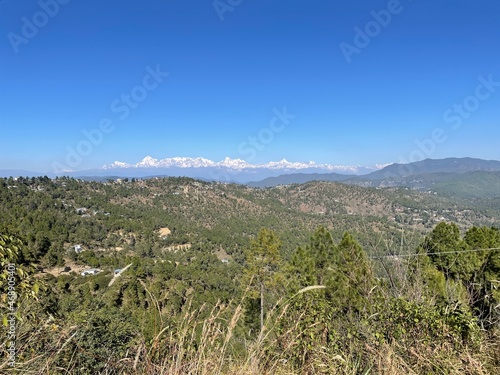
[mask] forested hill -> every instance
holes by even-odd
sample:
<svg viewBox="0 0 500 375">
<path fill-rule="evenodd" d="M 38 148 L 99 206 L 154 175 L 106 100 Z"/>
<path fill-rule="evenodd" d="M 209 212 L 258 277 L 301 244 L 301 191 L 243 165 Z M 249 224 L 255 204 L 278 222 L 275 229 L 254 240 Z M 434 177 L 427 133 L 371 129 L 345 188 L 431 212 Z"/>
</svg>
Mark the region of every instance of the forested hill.
<svg viewBox="0 0 500 375">
<path fill-rule="evenodd" d="M 141 253 L 184 244 L 200 246 L 208 252 L 222 250 L 237 258 L 241 257 L 243 249 L 262 227 L 273 229 L 281 236 L 289 239 L 284 250 L 289 252 L 305 240 L 320 225 L 326 227 L 338 238 L 346 231 L 351 231 L 367 249 L 374 241 L 380 244 L 379 250 L 387 248 L 381 242 L 372 240 L 382 236 L 400 239 L 402 234 L 419 234 L 427 232 L 440 221 L 452 221 L 465 228 L 475 225 L 498 225 L 500 217 L 500 199 L 467 200 L 439 197 L 432 194 L 415 192 L 404 189 L 376 189 L 323 182 L 318 182 L 267 189 L 255 189 L 233 184 L 210 183 L 184 178 L 151 179 L 142 181 L 130 180 L 102 183 L 63 178 L 52 180 L 45 178 L 0 179 L 0 225 L 15 233 L 21 233 L 34 248 L 45 238 L 50 241 L 45 257 L 51 257 L 50 265 L 71 246 L 82 243 L 87 248 L 98 250 L 112 250 L 118 248 Z M 160 228 L 168 228 L 171 234 L 162 237 Z"/>
<path fill-rule="evenodd" d="M 497 198 L 462 200 L 403 189 L 375 189 L 328 182 L 317 182 L 258 190 L 241 185 L 210 183 L 183 178 L 91 182 L 65 178 L 41 178 L 0 179 L 0 309 L 7 340 L 0 350 L 4 359 L 0 364 L 0 373 L 141 374 L 329 374 L 428 373 L 494 374 L 500 371 L 500 230 L 500 202 Z"/>
</svg>

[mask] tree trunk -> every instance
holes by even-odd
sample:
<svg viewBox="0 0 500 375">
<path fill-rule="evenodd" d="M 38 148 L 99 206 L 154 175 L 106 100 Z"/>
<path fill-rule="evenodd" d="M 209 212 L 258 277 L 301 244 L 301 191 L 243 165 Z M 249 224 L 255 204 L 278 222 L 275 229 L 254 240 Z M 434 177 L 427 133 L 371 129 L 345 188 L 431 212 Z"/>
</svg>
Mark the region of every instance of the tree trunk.
<svg viewBox="0 0 500 375">
<path fill-rule="evenodd" d="M 265 283 L 261 282 L 260 299 L 260 323 L 261 333 L 264 325 L 264 284 Z"/>
</svg>

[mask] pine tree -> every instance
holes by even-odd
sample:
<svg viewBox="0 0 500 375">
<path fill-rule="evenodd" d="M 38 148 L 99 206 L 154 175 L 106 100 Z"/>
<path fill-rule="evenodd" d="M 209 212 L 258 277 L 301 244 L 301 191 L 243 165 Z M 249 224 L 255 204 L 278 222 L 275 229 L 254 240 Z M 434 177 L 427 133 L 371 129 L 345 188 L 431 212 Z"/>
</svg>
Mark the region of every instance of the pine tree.
<svg viewBox="0 0 500 375">
<path fill-rule="evenodd" d="M 362 248 L 349 233 L 345 233 L 341 241 L 336 248 L 335 253 L 331 265 L 331 272 L 327 284 L 328 288 L 327 291 L 334 305 L 343 310 L 352 311 L 359 311 L 364 309 L 367 305 L 367 299 L 374 285 L 374 279 L 371 265 L 366 254 Z"/>
<path fill-rule="evenodd" d="M 448 224 L 443 222 L 438 224 L 428 236 L 424 240 L 422 246 L 438 269 L 443 272 L 449 278 L 457 280 L 469 280 L 473 274 L 474 270 L 479 267 L 477 254 L 464 252 L 467 248 L 467 244 L 462 239 L 460 235 L 460 231 L 457 225 L 453 223 Z"/>
<path fill-rule="evenodd" d="M 282 243 L 273 231 L 268 229 L 261 229 L 256 240 L 252 241 L 249 250 L 245 252 L 245 276 L 243 279 L 244 287 L 250 286 L 251 296 L 260 298 L 260 328 L 262 329 L 264 324 L 265 306 L 265 299 L 266 289 L 276 285 L 276 277 L 281 262 L 280 251 Z"/>
<path fill-rule="evenodd" d="M 468 284 L 468 289 L 471 296 L 471 301 L 481 321 L 488 326 L 492 326 L 500 322 L 500 249 L 500 231 L 496 228 L 480 227 L 472 227 L 466 233 L 464 237 L 464 241 L 474 252 L 477 258 L 478 266 Z"/>
<path fill-rule="evenodd" d="M 322 285 L 324 282 L 334 255 L 335 247 L 331 234 L 323 227 L 319 227 L 310 238 L 309 244 L 304 247 L 298 247 L 291 259 L 288 272 L 290 273 L 293 292 L 305 287 L 315 285 Z"/>
</svg>

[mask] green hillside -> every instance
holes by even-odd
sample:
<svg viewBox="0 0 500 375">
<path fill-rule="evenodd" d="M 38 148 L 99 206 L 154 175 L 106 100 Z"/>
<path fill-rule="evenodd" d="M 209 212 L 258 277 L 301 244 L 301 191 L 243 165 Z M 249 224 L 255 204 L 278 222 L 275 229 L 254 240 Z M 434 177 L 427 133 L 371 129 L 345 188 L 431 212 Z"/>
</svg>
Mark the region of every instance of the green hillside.
<svg viewBox="0 0 500 375">
<path fill-rule="evenodd" d="M 467 199 L 404 188 L 368 188 L 321 181 L 259 190 L 236 184 L 209 183 L 186 178 L 161 178 L 100 182 L 60 178 L 0 179 L 0 259 L 4 267 L 0 287 L 4 326 L 9 338 L 3 348 L 5 359 L 0 366 L 1 373 L 10 373 L 8 344 L 17 346 L 15 371 L 27 373 L 133 374 L 380 373 L 398 374 L 403 367 L 423 375 L 438 370 L 444 373 L 495 373 L 500 367 L 498 332 L 500 294 L 496 283 L 500 275 L 498 260 L 500 207 L 498 199 Z"/>
<path fill-rule="evenodd" d="M 446 176 L 449 178 L 445 178 L 435 181 L 432 186 L 432 189 L 445 196 L 473 198 L 500 198 L 500 172 L 485 172 L 477 171 L 475 172 L 471 172 L 460 175 Z"/>
</svg>

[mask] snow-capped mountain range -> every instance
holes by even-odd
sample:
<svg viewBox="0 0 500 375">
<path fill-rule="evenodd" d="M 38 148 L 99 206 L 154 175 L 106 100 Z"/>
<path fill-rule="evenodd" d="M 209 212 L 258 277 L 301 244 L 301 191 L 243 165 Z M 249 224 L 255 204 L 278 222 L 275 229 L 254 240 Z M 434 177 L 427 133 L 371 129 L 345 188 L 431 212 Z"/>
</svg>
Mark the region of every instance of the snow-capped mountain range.
<svg viewBox="0 0 500 375">
<path fill-rule="evenodd" d="M 253 164 L 241 159 L 232 159 L 228 157 L 221 161 L 217 162 L 201 157 L 194 158 L 184 157 L 178 157 L 159 159 L 148 156 L 139 162 L 134 164 L 130 164 L 118 161 L 105 165 L 101 168 L 105 170 L 128 169 L 162 169 L 181 168 L 185 169 L 196 168 L 208 168 L 225 169 L 237 172 L 262 170 L 281 171 L 302 171 L 306 170 L 311 171 L 331 172 L 355 174 L 367 173 L 385 167 L 377 165 L 373 167 L 349 166 L 342 166 L 326 164 L 319 164 L 313 161 L 305 162 L 290 162 L 285 159 L 277 162 L 271 162 L 263 164 Z"/>
</svg>

